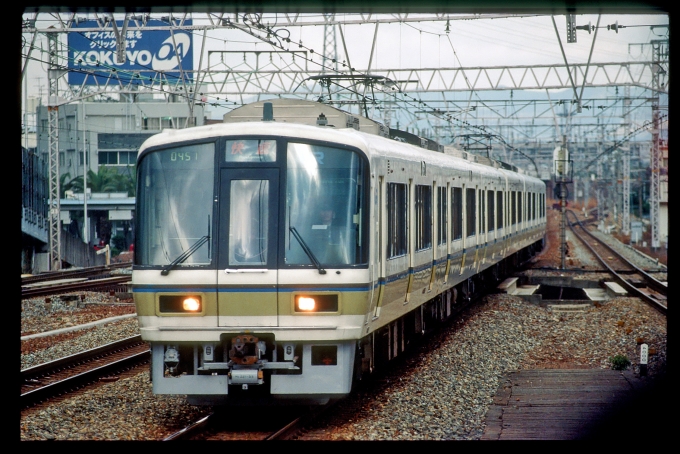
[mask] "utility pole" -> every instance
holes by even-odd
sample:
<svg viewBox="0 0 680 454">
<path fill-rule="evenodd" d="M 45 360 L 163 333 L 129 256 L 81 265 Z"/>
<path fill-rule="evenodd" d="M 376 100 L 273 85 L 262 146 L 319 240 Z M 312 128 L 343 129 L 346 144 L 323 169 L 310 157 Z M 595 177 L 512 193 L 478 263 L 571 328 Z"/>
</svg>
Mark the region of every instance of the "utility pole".
<svg viewBox="0 0 680 454">
<path fill-rule="evenodd" d="M 651 237 L 651 247 L 656 250 L 660 245 L 660 201 L 661 197 L 660 190 L 660 180 L 661 158 L 660 142 L 659 95 L 661 84 L 661 80 L 666 74 L 661 65 L 662 56 L 668 57 L 668 40 L 657 40 L 652 42 L 654 67 L 653 83 L 654 96 L 652 102 L 652 144 L 650 160 L 651 168 L 650 207 Z"/>
<path fill-rule="evenodd" d="M 337 47 L 336 40 L 335 19 L 334 14 L 325 14 L 324 16 L 327 22 L 324 26 L 323 60 L 322 63 L 323 67 L 321 72 L 324 74 L 328 73 L 327 67 L 332 66 L 335 74 L 338 68 L 337 61 Z"/>
<path fill-rule="evenodd" d="M 603 168 L 602 163 L 599 159 L 596 163 L 596 192 L 597 214 L 598 226 L 601 222 L 604 227 L 604 207 L 603 184 L 602 180 L 603 176 Z M 601 146 L 602 145 L 598 144 L 598 156 L 600 152 Z"/>
<path fill-rule="evenodd" d="M 48 107 L 49 178 L 49 270 L 61 270 L 60 242 L 60 203 L 59 170 L 58 113 L 59 109 L 58 94 L 57 43 L 57 34 L 48 34 L 49 61 L 48 78 L 49 91 L 48 96 Z"/>
<path fill-rule="evenodd" d="M 623 154 L 623 161 L 622 178 L 623 182 L 622 217 L 622 233 L 627 236 L 630 232 L 630 160 L 631 148 L 630 143 L 627 143 L 621 147 Z M 624 86 L 624 98 L 623 102 L 625 131 L 626 138 L 630 133 L 631 126 L 630 123 L 630 86 Z"/>
<path fill-rule="evenodd" d="M 569 153 L 566 144 L 566 135 L 563 136 L 562 145 L 555 148 L 553 153 L 554 171 L 554 176 L 556 184 L 559 190 L 560 198 L 560 208 L 561 212 L 560 225 L 560 240 L 561 262 L 561 269 L 565 270 L 566 248 L 566 225 L 567 183 L 572 181 L 571 175 L 572 167 L 570 162 Z"/>
</svg>

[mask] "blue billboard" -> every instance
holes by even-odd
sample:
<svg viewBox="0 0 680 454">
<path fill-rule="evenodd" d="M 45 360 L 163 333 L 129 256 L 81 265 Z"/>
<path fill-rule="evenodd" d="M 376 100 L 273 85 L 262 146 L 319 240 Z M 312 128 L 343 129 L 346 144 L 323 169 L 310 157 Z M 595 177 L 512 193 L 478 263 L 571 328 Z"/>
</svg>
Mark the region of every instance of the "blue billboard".
<svg viewBox="0 0 680 454">
<path fill-rule="evenodd" d="M 114 79 L 116 84 L 148 84 L 153 80 L 158 80 L 160 74 L 171 84 L 182 77 L 180 70 L 185 71 L 184 80 L 193 78 L 193 57 L 192 34 L 188 31 L 176 29 L 171 30 L 131 30 L 133 22 L 129 23 L 125 38 L 125 61 L 120 63 L 117 56 L 118 45 L 114 28 L 101 29 L 95 20 L 74 24 L 73 29 L 86 29 L 88 30 L 68 32 L 68 83 L 72 85 L 88 85 L 103 84 Z M 168 23 L 157 20 L 149 20 L 144 27 L 168 27 Z M 120 34 L 123 29 L 123 21 L 116 21 L 117 30 Z M 192 20 L 185 20 L 184 25 L 191 25 Z"/>
</svg>

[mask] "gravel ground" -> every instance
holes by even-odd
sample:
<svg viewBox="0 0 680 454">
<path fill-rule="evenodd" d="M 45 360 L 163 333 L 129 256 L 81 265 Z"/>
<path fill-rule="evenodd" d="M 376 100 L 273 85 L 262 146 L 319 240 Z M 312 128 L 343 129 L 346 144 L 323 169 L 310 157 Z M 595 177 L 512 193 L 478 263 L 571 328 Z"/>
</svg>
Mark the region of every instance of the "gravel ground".
<svg viewBox="0 0 680 454">
<path fill-rule="evenodd" d="M 340 419 L 323 421 L 315 433 L 315 438 L 331 440 L 479 440 L 484 432 L 484 419 L 503 375 L 517 370 L 541 368 L 610 368 L 610 357 L 620 354 L 637 361 L 637 338 L 641 337 L 658 352 L 649 361 L 650 376 L 665 372 L 666 331 L 664 318 L 634 298 L 618 298 L 584 312 L 556 313 L 507 295 L 493 295 L 483 304 L 471 310 L 445 333 L 429 344 L 434 348 L 408 359 L 406 367 L 387 376 L 388 384 L 380 390 L 351 397 L 360 401 L 346 404 L 364 410 L 349 421 Z"/>
<path fill-rule="evenodd" d="M 561 312 L 529 303 L 515 296 L 496 294 L 462 313 L 445 332 L 431 339 L 418 354 L 406 356 L 404 368 L 388 373 L 379 386 L 359 392 L 349 399 L 359 399 L 359 407 L 364 409 L 349 419 L 320 420 L 315 436 L 321 440 L 479 440 L 484 431 L 484 418 L 503 375 L 513 371 L 536 368 L 609 368 L 612 356 L 624 355 L 630 359 L 633 372 L 638 372 L 639 341 L 650 346 L 648 374 L 650 380 L 666 374 L 667 319 L 636 298 L 618 298 L 599 303 L 582 312 Z M 59 403 L 22 411 L 20 425 L 20 440 L 160 440 L 206 412 L 209 408 L 187 405 L 182 397 L 152 396 L 148 371 L 118 380 Z M 42 299 L 22 301 L 22 335 L 88 322 L 97 317 L 110 317 L 134 312 L 134 306 L 92 293 L 85 298 L 85 308 L 75 308 L 68 302 L 55 297 L 48 312 Z M 21 369 L 115 340 L 138 334 L 136 320 L 130 319 L 85 330 L 21 342 Z M 549 210 L 548 246 L 536 260 L 536 266 L 559 267 L 560 259 L 555 213 Z M 597 263 L 581 263 L 578 248 L 569 243 L 570 266 L 597 269 Z"/>
</svg>

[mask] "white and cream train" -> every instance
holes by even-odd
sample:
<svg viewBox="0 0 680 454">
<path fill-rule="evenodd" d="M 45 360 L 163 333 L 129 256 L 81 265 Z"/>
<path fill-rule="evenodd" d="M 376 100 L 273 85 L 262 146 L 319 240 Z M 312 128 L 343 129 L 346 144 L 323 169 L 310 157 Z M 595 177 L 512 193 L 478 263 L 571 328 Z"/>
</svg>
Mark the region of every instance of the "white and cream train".
<svg viewBox="0 0 680 454">
<path fill-rule="evenodd" d="M 151 378 L 155 394 L 186 395 L 190 404 L 322 403 L 348 395 L 355 381 L 403 352 L 411 341 L 454 313 L 484 285 L 497 283 L 502 276 L 542 248 L 546 224 L 545 182 L 524 174 L 512 166 L 455 151 L 319 103 L 294 100 L 275 100 L 247 105 L 225 115 L 224 123 L 178 130 L 167 130 L 146 140 L 138 155 L 135 255 L 132 280 L 141 336 L 152 348 Z"/>
</svg>

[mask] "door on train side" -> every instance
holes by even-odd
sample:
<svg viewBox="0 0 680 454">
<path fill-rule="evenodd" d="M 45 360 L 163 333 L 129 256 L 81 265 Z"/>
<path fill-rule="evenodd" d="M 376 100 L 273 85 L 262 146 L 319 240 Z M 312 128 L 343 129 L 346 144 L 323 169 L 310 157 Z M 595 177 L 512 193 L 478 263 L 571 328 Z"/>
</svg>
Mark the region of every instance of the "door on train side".
<svg viewBox="0 0 680 454">
<path fill-rule="evenodd" d="M 218 261 L 219 265 L 217 282 L 218 298 L 218 326 L 257 327 L 278 325 L 277 294 L 277 261 L 278 241 L 277 236 L 279 196 L 279 170 L 274 168 L 222 168 L 220 177 Z"/>
</svg>

